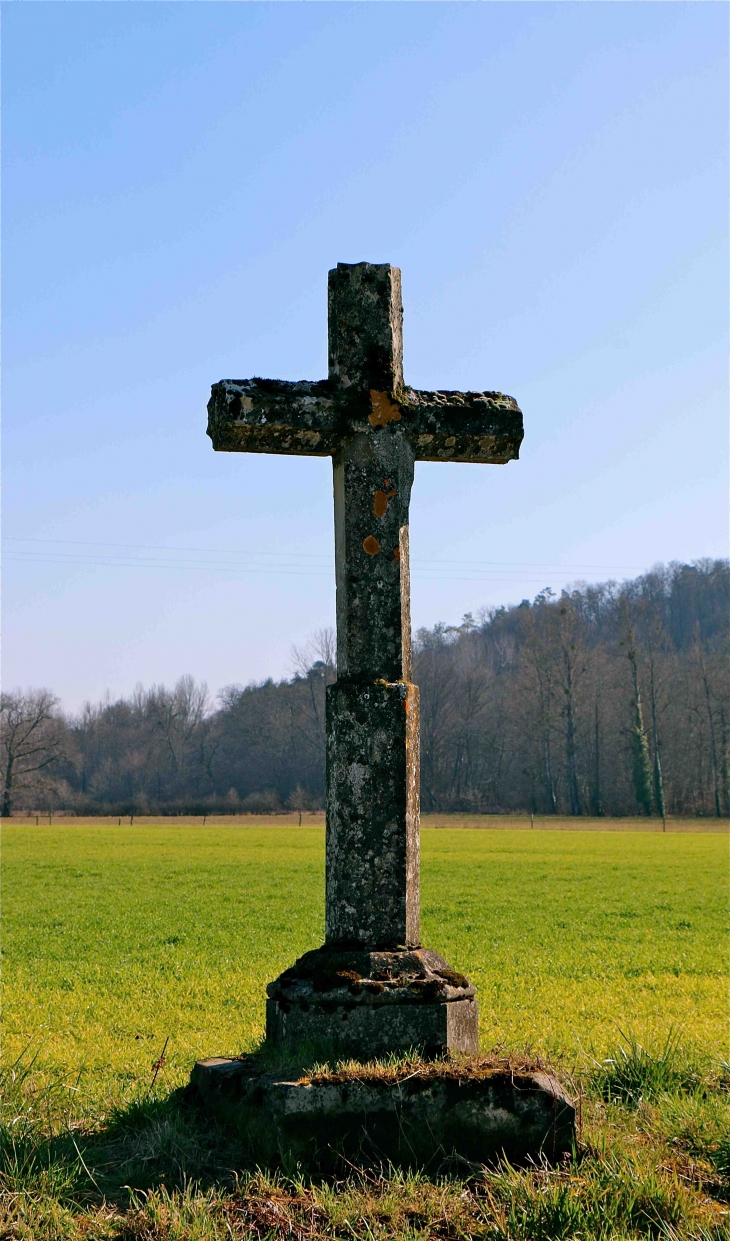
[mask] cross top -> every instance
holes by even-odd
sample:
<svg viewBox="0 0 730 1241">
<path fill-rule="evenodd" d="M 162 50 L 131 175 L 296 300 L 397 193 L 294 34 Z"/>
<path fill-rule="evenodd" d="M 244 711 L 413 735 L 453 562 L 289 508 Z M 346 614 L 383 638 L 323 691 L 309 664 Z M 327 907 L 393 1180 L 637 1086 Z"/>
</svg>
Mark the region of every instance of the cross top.
<svg viewBox="0 0 730 1241">
<path fill-rule="evenodd" d="M 420 391 L 404 385 L 402 367 L 402 312 L 400 271 L 389 264 L 340 264 L 329 272 L 329 377 L 324 381 L 224 380 L 212 386 L 208 430 L 215 450 L 332 456 L 334 469 L 335 555 L 337 598 L 337 682 L 327 690 L 327 859 L 326 936 L 328 945 L 360 945 L 372 949 L 419 945 L 419 740 L 417 687 L 411 684 L 411 651 L 408 512 L 416 459 L 502 464 L 517 457 L 522 437 L 522 416 L 514 399 L 499 392 Z"/>
<path fill-rule="evenodd" d="M 349 434 L 367 433 L 395 423 L 410 441 L 415 459 L 465 461 L 501 464 L 517 458 L 522 436 L 522 418 L 515 400 L 498 392 L 418 391 L 403 384 L 401 272 L 389 264 L 339 264 L 329 272 L 329 376 L 327 381 L 224 380 L 212 386 L 208 433 L 216 450 L 325 455 L 334 455 Z"/>
<path fill-rule="evenodd" d="M 329 273 L 328 317 L 329 321 L 329 381 L 340 388 L 363 392 L 374 391 L 389 393 L 399 392 L 403 388 L 401 272 L 388 264 L 340 264 Z"/>
<path fill-rule="evenodd" d="M 216 450 L 333 456 L 334 461 L 335 521 L 337 591 L 338 676 L 360 679 L 409 680 L 410 674 L 408 515 L 414 460 L 468 461 L 501 464 L 517 458 L 522 436 L 522 416 L 514 399 L 497 392 L 419 391 L 403 384 L 401 273 L 389 264 L 340 264 L 329 272 L 329 377 L 326 381 L 224 380 L 212 386 L 208 432 Z"/>
</svg>

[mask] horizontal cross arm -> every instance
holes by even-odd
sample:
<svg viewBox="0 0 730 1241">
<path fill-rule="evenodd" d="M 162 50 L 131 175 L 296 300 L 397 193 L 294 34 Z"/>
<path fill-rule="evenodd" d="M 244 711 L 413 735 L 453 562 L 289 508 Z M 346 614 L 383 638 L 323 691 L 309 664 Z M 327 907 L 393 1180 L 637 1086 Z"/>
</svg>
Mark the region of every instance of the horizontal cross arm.
<svg viewBox="0 0 730 1241">
<path fill-rule="evenodd" d="M 330 456 L 341 441 L 341 419 L 338 415 L 338 405 L 329 382 L 291 382 L 253 378 L 245 380 L 224 380 L 212 386 L 208 410 L 208 432 L 215 450 Z"/>
<path fill-rule="evenodd" d="M 495 392 L 425 391 L 405 388 L 399 396 L 398 403 L 404 425 L 418 460 L 445 460 L 501 464 L 518 458 L 524 432 L 522 414 L 514 398 Z"/>
</svg>

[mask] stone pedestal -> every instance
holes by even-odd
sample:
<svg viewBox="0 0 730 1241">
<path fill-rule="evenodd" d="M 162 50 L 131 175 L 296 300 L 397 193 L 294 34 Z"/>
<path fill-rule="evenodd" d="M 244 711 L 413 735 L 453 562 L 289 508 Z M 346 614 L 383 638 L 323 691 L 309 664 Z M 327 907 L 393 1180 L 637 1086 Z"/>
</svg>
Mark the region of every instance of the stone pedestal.
<svg viewBox="0 0 730 1241">
<path fill-rule="evenodd" d="M 348 1173 L 353 1166 L 420 1168 L 436 1175 L 449 1168 L 488 1164 L 505 1156 L 512 1162 L 556 1160 L 571 1150 L 575 1140 L 575 1105 L 554 1075 L 517 1066 L 491 1067 L 476 1062 L 407 1066 L 400 1078 L 363 1067 L 355 1072 L 321 1074 L 311 1077 L 268 1071 L 251 1056 L 238 1060 L 215 1058 L 196 1063 L 190 1085 L 209 1111 L 236 1127 L 254 1164 L 323 1173 Z"/>
<path fill-rule="evenodd" d="M 336 1054 L 363 1060 L 416 1048 L 426 1057 L 442 1056 L 448 1049 L 475 1054 L 478 1048 L 478 1012 L 474 989 L 465 977 L 453 971 L 439 954 L 425 949 L 390 951 L 343 950 L 326 946 L 306 954 L 267 987 L 266 1043 L 294 1048 L 320 1043 Z"/>
</svg>

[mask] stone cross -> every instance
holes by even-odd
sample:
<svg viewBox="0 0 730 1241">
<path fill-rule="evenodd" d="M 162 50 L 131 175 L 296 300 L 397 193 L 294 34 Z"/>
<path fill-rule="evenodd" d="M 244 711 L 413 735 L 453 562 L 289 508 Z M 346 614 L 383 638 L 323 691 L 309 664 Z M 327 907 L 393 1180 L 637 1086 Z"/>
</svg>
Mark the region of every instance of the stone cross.
<svg viewBox="0 0 730 1241">
<path fill-rule="evenodd" d="M 392 953 L 419 948 L 419 755 L 418 690 L 411 682 L 411 649 L 408 515 L 415 460 L 503 464 L 517 458 L 522 436 L 522 416 L 515 400 L 498 392 L 417 391 L 403 384 L 401 272 L 389 264 L 339 264 L 329 274 L 329 378 L 323 381 L 225 380 L 212 386 L 208 432 L 216 450 L 332 456 L 334 469 L 335 551 L 337 610 L 337 682 L 327 690 L 326 949 Z"/>
</svg>

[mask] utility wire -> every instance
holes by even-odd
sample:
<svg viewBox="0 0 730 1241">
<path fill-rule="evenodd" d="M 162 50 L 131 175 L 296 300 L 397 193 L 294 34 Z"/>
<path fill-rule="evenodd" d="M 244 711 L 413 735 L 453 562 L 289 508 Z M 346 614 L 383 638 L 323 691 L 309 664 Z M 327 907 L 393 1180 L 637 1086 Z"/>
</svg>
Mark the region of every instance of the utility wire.
<svg viewBox="0 0 730 1241">
<path fill-rule="evenodd" d="M 223 562 L 195 563 L 180 561 L 165 561 L 149 559 L 105 560 L 54 557 L 41 554 L 30 556 L 20 556 L 10 553 L 3 556 L 3 560 L 27 564 L 48 564 L 60 567 L 97 567 L 121 569 L 139 569 L 201 571 L 239 578 L 243 575 L 264 575 L 322 577 L 334 579 L 334 563 L 328 568 L 321 565 L 292 565 L 240 564 Z M 448 572 L 449 562 L 416 562 L 411 564 L 411 577 L 418 581 L 466 581 L 490 583 L 537 584 L 544 586 L 546 577 L 554 580 L 559 576 L 563 581 L 570 576 L 570 569 L 544 570 L 540 577 L 534 576 L 534 569 L 527 573 L 515 569 L 512 573 L 491 569 L 479 569 L 475 566 L 460 569 L 454 561 L 454 572 Z M 446 572 L 434 572 L 428 566 L 442 565 Z"/>
<path fill-rule="evenodd" d="M 5 536 L 5 541 L 13 543 L 40 543 L 66 546 L 123 548 L 171 554 L 180 553 L 244 556 L 248 559 L 241 565 L 230 565 L 224 561 L 206 561 L 205 566 L 189 562 L 133 557 L 119 557 L 117 562 L 104 560 L 92 561 L 89 557 L 80 558 L 72 553 L 56 552 L 36 552 L 29 548 L 25 555 L 12 551 L 4 558 L 15 560 L 42 561 L 50 563 L 72 563 L 106 565 L 117 564 L 119 568 L 139 565 L 151 565 L 155 567 L 196 567 L 209 568 L 219 565 L 265 572 L 264 567 L 251 562 L 264 557 L 282 557 L 286 560 L 299 560 L 320 561 L 316 568 L 332 565 L 332 557 L 324 554 L 296 552 L 280 552 L 268 549 L 257 552 L 241 549 L 201 548 L 53 539 Z M 497 569 L 516 571 L 527 568 L 566 574 L 584 571 L 597 572 L 641 572 L 646 566 L 580 564 L 568 565 L 548 562 L 478 561 L 450 558 L 446 560 L 419 559 L 412 560 L 412 568 L 422 565 L 465 568 L 473 571 Z M 277 572 L 284 568 L 299 570 L 299 565 L 272 565 L 270 571 Z"/>
</svg>

